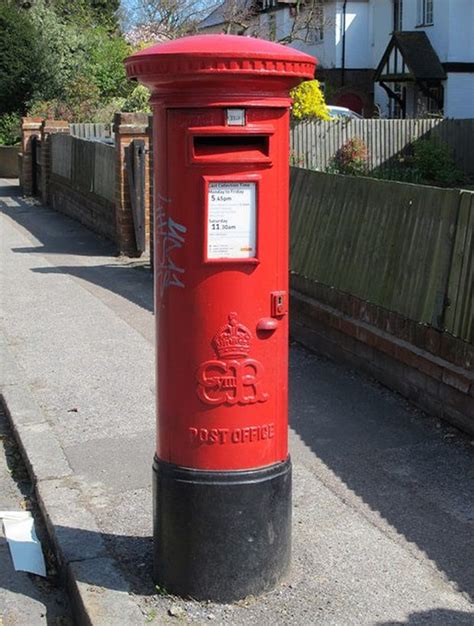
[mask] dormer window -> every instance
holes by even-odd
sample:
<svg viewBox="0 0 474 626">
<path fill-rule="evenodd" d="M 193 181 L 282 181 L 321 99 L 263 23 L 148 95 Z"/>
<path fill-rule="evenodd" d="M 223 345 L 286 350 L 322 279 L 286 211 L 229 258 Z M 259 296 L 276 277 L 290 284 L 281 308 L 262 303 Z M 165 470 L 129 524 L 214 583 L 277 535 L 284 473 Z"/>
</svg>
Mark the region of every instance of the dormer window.
<svg viewBox="0 0 474 626">
<path fill-rule="evenodd" d="M 417 26 L 426 26 L 433 25 L 433 0 L 417 0 Z"/>
</svg>

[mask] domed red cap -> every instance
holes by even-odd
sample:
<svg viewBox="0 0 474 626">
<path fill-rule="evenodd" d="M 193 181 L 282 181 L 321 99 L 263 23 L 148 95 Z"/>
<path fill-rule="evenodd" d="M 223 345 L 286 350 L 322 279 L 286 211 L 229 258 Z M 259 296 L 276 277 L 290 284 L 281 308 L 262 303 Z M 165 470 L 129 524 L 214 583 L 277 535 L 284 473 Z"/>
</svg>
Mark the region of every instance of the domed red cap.
<svg viewBox="0 0 474 626">
<path fill-rule="evenodd" d="M 127 74 L 129 78 L 136 78 L 154 91 L 172 83 L 186 83 L 203 81 L 203 84 L 211 82 L 215 84 L 223 80 L 226 84 L 229 77 L 246 79 L 276 78 L 285 83 L 288 89 L 297 84 L 302 80 L 313 78 L 316 64 L 315 58 L 292 48 L 264 40 L 248 37 L 219 34 L 191 36 L 152 46 L 136 53 L 125 60 Z"/>
</svg>

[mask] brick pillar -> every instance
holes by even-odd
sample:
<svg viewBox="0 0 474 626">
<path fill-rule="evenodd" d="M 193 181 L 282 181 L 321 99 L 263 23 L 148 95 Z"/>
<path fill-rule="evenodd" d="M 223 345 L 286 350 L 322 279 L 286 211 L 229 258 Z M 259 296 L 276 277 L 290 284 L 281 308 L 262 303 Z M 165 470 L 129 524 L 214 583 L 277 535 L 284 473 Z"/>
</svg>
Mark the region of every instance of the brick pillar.
<svg viewBox="0 0 474 626">
<path fill-rule="evenodd" d="M 145 235 L 147 242 L 149 238 L 150 220 L 149 183 L 149 116 L 144 113 L 116 113 L 114 119 L 114 129 L 116 153 L 116 235 L 118 248 L 120 253 L 129 256 L 139 256 L 136 245 L 132 210 L 130 198 L 128 178 L 126 168 L 126 150 L 134 139 L 144 139 L 147 158 L 145 165 Z"/>
<path fill-rule="evenodd" d="M 33 173 L 32 150 L 32 137 L 41 137 L 41 132 L 42 118 L 37 118 L 23 117 L 21 121 L 21 165 L 19 170 L 20 188 L 23 195 L 33 195 Z"/>
<path fill-rule="evenodd" d="M 55 120 L 44 120 L 44 121 L 41 127 L 41 187 L 40 192 L 42 203 L 46 205 L 50 203 L 50 194 L 49 190 L 51 173 L 51 135 L 57 133 L 69 134 L 70 130 L 68 122 Z"/>
</svg>

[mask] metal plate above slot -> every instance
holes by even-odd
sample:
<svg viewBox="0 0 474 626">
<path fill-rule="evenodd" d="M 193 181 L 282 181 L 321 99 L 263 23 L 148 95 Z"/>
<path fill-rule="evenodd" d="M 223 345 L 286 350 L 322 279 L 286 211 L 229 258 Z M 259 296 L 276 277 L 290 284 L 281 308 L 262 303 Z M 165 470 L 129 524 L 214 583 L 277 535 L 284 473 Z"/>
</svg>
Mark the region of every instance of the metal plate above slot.
<svg viewBox="0 0 474 626">
<path fill-rule="evenodd" d="M 245 109 L 226 109 L 226 120 L 227 126 L 245 126 L 246 122 L 246 116 Z"/>
</svg>

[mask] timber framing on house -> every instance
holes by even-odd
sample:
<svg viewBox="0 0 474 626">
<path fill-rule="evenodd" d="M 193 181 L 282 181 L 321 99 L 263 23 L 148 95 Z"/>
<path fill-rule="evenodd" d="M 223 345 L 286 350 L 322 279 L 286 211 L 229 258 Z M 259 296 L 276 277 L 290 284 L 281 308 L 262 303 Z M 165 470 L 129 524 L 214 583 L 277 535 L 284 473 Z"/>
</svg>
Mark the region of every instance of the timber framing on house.
<svg viewBox="0 0 474 626">
<path fill-rule="evenodd" d="M 421 31 L 394 32 L 375 72 L 374 80 L 380 84 L 390 98 L 396 101 L 400 106 L 403 113 L 402 117 L 406 117 L 406 87 L 397 93 L 389 84 L 394 83 L 404 85 L 408 83 L 415 84 L 426 98 L 434 100 L 438 109 L 442 112 L 443 106 L 443 83 L 446 79 L 446 73 L 438 57 L 425 32 Z"/>
</svg>

